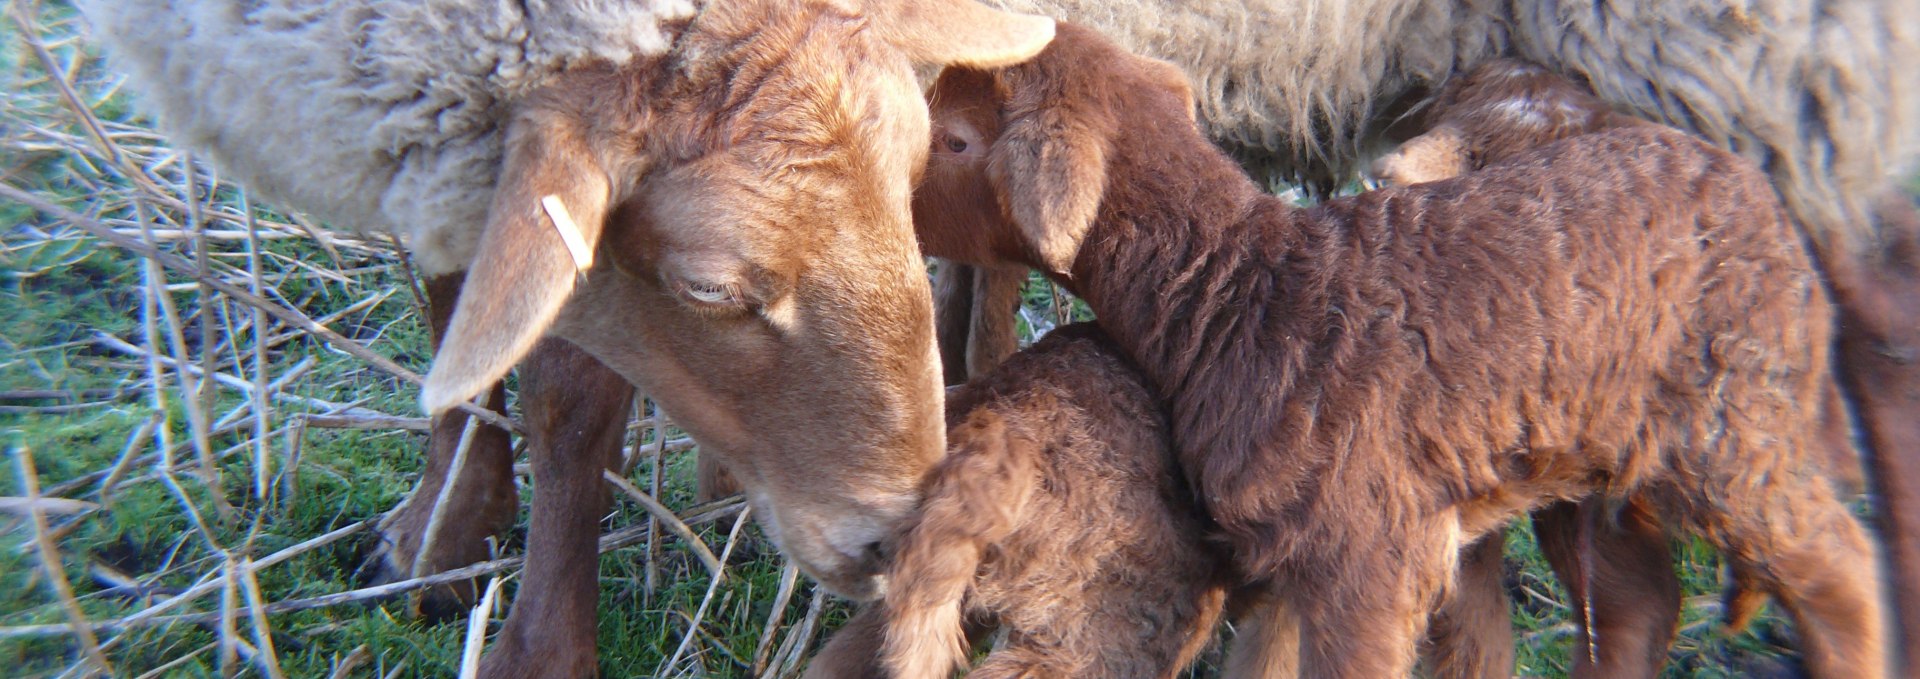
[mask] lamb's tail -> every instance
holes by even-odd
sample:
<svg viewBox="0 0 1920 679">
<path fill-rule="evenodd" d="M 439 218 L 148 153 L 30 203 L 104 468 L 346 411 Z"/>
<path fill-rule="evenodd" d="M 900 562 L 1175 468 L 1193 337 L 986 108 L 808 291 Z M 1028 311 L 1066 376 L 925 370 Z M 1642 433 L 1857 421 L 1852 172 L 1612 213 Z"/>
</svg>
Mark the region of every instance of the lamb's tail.
<svg viewBox="0 0 1920 679">
<path fill-rule="evenodd" d="M 895 679 L 944 679 L 967 660 L 967 646 L 962 626 L 963 600 L 987 549 L 1014 531 L 1037 482 L 1040 446 L 1029 439 L 1008 432 L 1005 422 L 992 412 L 977 412 L 949 435 L 950 456 L 934 470 L 918 521 L 902 538 L 893 562 L 885 603 L 889 618 L 881 655 Z"/>
</svg>

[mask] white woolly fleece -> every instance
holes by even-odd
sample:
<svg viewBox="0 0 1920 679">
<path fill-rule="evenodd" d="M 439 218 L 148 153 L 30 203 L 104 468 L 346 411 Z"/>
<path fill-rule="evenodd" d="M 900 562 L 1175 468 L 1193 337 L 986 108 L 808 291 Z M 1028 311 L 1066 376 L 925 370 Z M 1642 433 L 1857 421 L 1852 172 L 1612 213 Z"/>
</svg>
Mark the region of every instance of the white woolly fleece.
<svg viewBox="0 0 1920 679">
<path fill-rule="evenodd" d="M 622 63 L 665 52 L 672 44 L 672 23 L 693 17 L 700 0 L 82 0 L 78 2 L 115 67 L 131 73 L 130 83 L 177 143 L 210 153 L 216 165 L 264 198 L 314 215 L 339 228 L 397 233 L 407 240 L 423 272 L 432 275 L 465 269 L 477 244 L 503 151 L 506 102 L 574 62 L 591 59 Z"/>
<path fill-rule="evenodd" d="M 1623 111 L 1674 125 L 1758 161 L 1826 253 L 1876 248 L 1875 225 L 1865 206 L 1920 154 L 1920 8 L 1916 0 L 1618 0 L 1179 0 L 987 0 L 1004 8 L 1048 15 L 1097 28 L 1132 51 L 1170 61 L 1184 69 L 1195 85 L 1202 120 L 1212 136 L 1247 149 L 1275 154 L 1282 167 L 1297 172 L 1318 167 L 1341 176 L 1354 169 L 1385 107 L 1419 87 L 1431 87 L 1491 56 L 1516 55 L 1588 81 L 1602 98 Z"/>
<path fill-rule="evenodd" d="M 1580 0 L 987 0 L 992 4 L 1088 24 L 1133 50 L 1174 62 L 1193 78 L 1203 120 L 1214 137 L 1270 153 L 1295 170 L 1317 166 L 1345 174 L 1364 156 L 1361 145 L 1386 104 L 1418 87 L 1432 86 L 1490 56 L 1510 53 L 1585 79 L 1615 107 L 1690 130 L 1759 161 L 1825 252 L 1871 250 L 1878 239 L 1864 206 L 1920 153 L 1920 27 L 1920 2 L 1909 0 L 1636 0 L 1602 3 Z M 135 85 L 179 142 L 211 151 L 217 164 L 258 193 L 346 228 L 392 230 L 408 237 L 424 271 L 438 274 L 463 268 L 475 246 L 501 151 L 502 101 L 573 61 L 593 56 L 618 62 L 668 49 L 667 22 L 692 16 L 694 0 L 79 0 L 119 68 L 132 71 Z"/>
</svg>

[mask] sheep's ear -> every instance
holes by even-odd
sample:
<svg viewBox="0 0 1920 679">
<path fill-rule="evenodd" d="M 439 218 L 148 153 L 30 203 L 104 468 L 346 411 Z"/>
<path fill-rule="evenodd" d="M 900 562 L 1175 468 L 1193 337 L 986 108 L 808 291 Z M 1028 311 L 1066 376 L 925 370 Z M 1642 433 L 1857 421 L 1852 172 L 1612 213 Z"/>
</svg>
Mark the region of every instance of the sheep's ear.
<svg viewBox="0 0 1920 679">
<path fill-rule="evenodd" d="M 1055 22 L 1050 18 L 995 10 L 971 0 L 876 0 L 871 7 L 890 42 L 918 63 L 986 68 L 1005 66 L 1024 62 L 1041 52 L 1054 38 Z"/>
<path fill-rule="evenodd" d="M 1044 107 L 1010 121 L 994 144 L 988 158 L 988 173 L 1000 201 L 1031 251 L 1040 259 L 1038 263 L 1057 273 L 1068 273 L 1082 241 L 1096 217 L 1106 186 L 1106 134 L 1064 107 Z"/>
<path fill-rule="evenodd" d="M 495 190 L 477 255 L 469 268 L 450 326 L 440 345 L 420 399 L 429 413 L 437 413 L 473 396 L 503 377 L 548 329 L 575 286 L 577 278 L 588 269 L 606 217 L 610 194 L 609 177 L 573 123 L 558 116 L 517 117 L 509 134 L 507 156 Z"/>
</svg>

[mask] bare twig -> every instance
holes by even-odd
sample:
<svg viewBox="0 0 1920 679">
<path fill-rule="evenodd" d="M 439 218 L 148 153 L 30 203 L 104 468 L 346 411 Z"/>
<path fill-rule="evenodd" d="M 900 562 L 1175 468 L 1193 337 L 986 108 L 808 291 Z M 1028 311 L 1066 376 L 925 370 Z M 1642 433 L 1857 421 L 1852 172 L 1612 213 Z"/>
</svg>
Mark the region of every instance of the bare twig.
<svg viewBox="0 0 1920 679">
<path fill-rule="evenodd" d="M 43 515 L 61 515 L 81 513 L 95 510 L 100 506 L 90 502 L 51 497 L 30 498 L 26 497 L 0 497 L 0 512 L 21 515 L 30 515 L 37 512 Z"/>
<path fill-rule="evenodd" d="M 465 638 L 459 675 L 460 679 L 477 679 L 480 662 L 485 643 L 485 633 L 499 589 L 504 581 L 498 577 L 493 577 L 489 582 L 482 597 L 470 614 Z"/>
<path fill-rule="evenodd" d="M 523 555 L 480 563 L 423 577 L 314 597 L 270 603 L 262 611 L 267 615 L 334 606 L 387 597 L 421 588 L 437 586 L 519 567 L 524 561 Z M 112 632 L 143 626 L 181 623 L 204 624 L 218 621 L 218 613 L 187 614 L 171 616 L 144 616 L 144 613 L 112 621 L 78 624 L 27 625 L 0 627 L 0 639 L 69 635 L 85 629 L 101 632 Z M 645 526 L 636 526 L 604 534 L 599 541 L 598 552 L 602 554 L 639 543 L 647 534 Z M 690 525 L 697 525 L 746 512 L 746 505 L 736 498 L 725 502 L 714 503 L 702 512 L 685 520 Z M 267 559 L 255 563 L 255 568 L 267 566 Z M 241 611 L 245 615 L 252 615 L 252 611 Z"/>
<path fill-rule="evenodd" d="M 271 408 L 266 397 L 268 390 L 266 347 L 266 323 L 264 312 L 258 307 L 249 306 L 252 335 L 253 389 L 250 395 L 254 412 L 255 476 L 255 498 L 264 503 L 268 497 L 272 475 L 268 433 Z M 247 261 L 250 278 L 249 292 L 264 299 L 260 263 L 260 235 L 249 194 L 243 190 L 240 199 L 247 224 Z M 209 374 L 215 372 L 210 365 L 207 370 Z"/>
<path fill-rule="evenodd" d="M 424 381 L 421 376 L 320 324 L 303 314 L 254 295 L 238 287 L 217 278 L 207 277 L 210 286 L 236 300 L 256 307 L 282 321 L 303 329 L 348 354 L 412 384 L 419 385 Z M 97 221 L 65 209 L 6 183 L 0 183 L 0 196 L 27 206 L 85 231 L 120 248 L 192 277 L 200 276 L 193 265 L 177 257 L 115 232 Z M 495 412 L 463 403 L 458 408 L 492 425 L 514 432 L 525 431 L 517 423 Z"/>
<path fill-rule="evenodd" d="M 662 666 L 663 674 L 669 673 L 676 667 L 699 630 L 700 624 L 722 580 L 717 574 L 710 579 L 707 590 L 692 619 L 689 624 L 689 630 L 667 662 Z M 739 536 L 742 527 L 751 513 L 751 509 L 744 509 L 736 519 L 720 558 L 723 563 L 730 556 Z"/>
<path fill-rule="evenodd" d="M 345 657 L 338 660 L 333 669 L 328 675 L 328 679 L 346 679 L 358 668 L 372 658 L 371 654 L 367 645 L 363 644 L 356 647 Z"/>
<path fill-rule="evenodd" d="M 45 513 L 39 504 L 40 494 L 37 472 L 29 449 L 22 443 L 12 449 L 24 493 L 29 502 L 29 516 L 34 532 L 37 548 L 48 585 L 69 619 L 69 625 L 79 631 L 76 635 L 84 655 L 98 673 L 110 676 L 115 672 L 100 650 L 100 646 L 76 600 L 59 558 L 59 552 L 49 537 Z"/>
<path fill-rule="evenodd" d="M 249 561 L 242 559 L 238 568 L 250 615 L 255 646 L 260 651 L 255 655 L 255 660 L 262 673 L 270 679 L 284 679 L 271 636 L 270 624 L 265 611 L 264 598 L 261 593 L 255 574 L 257 570 Z"/>
<path fill-rule="evenodd" d="M 386 415 L 333 415 L 311 414 L 298 417 L 309 427 L 326 429 L 387 430 L 431 431 L 432 423 L 431 418 L 419 417 L 405 417 Z"/>
<path fill-rule="evenodd" d="M 783 559 L 780 582 L 760 638 L 757 644 L 751 666 L 752 675 L 759 676 L 766 671 L 772 645 L 781 624 L 785 620 L 786 610 L 797 583 L 798 570 L 790 559 Z"/>
<path fill-rule="evenodd" d="M 808 611 L 795 631 L 789 635 L 788 643 L 783 643 L 782 661 L 767 672 L 777 679 L 791 676 L 799 670 L 802 665 L 802 660 L 818 627 L 820 618 L 825 607 L 825 590 L 815 586 Z"/>
<path fill-rule="evenodd" d="M 603 476 L 611 484 L 643 507 L 651 518 L 664 525 L 670 532 L 684 540 L 716 581 L 723 579 L 723 558 L 716 558 L 701 539 L 669 509 L 652 496 L 635 487 L 625 478 L 603 470 Z"/>
</svg>

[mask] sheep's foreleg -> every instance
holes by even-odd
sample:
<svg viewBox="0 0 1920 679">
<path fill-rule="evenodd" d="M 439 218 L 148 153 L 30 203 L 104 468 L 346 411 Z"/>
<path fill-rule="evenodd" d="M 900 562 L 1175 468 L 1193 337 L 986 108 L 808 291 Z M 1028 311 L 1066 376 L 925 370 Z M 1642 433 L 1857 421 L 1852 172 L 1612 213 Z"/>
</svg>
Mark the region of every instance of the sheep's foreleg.
<svg viewBox="0 0 1920 679">
<path fill-rule="evenodd" d="M 610 502 L 601 471 L 618 466 L 625 425 L 635 391 L 629 382 L 578 348 L 560 339 L 542 340 L 521 364 L 521 394 L 535 482 L 534 502 L 527 541 L 527 559 L 522 582 L 508 618 L 482 663 L 482 677 L 590 677 L 596 672 L 597 541 L 600 519 Z"/>
<path fill-rule="evenodd" d="M 1443 545 L 1439 536 L 1424 544 L 1410 536 L 1398 540 L 1407 549 L 1397 554 L 1384 550 L 1374 551 L 1371 557 L 1346 561 L 1340 575 L 1349 582 L 1329 582 L 1317 593 L 1306 583 L 1295 583 L 1291 590 L 1313 593 L 1314 600 L 1301 606 L 1300 677 L 1350 679 L 1411 676 L 1415 664 L 1416 654 L 1437 596 L 1452 576 L 1452 559 L 1441 556 L 1462 548 L 1457 542 Z M 1393 560 L 1405 553 L 1404 561 Z"/>
<path fill-rule="evenodd" d="M 1228 616 L 1233 620 L 1234 637 L 1229 646 L 1222 676 L 1231 678 L 1292 679 L 1299 676 L 1300 621 L 1296 612 L 1270 594 L 1248 587 L 1235 592 L 1232 599 L 1234 611 Z"/>
<path fill-rule="evenodd" d="M 1895 192 L 1880 205 L 1881 233 L 1886 240 L 1880 252 L 1850 260 L 1826 262 L 1839 310 L 1838 376 L 1852 396 L 1869 449 L 1870 474 L 1878 505 L 1879 534 L 1887 553 L 1891 601 L 1894 613 L 1893 647 L 1905 650 L 1903 677 L 1920 677 L 1920 417 L 1920 336 L 1920 213 L 1910 199 Z"/>
<path fill-rule="evenodd" d="M 434 418 L 425 468 L 419 482 L 408 498 L 381 519 L 377 546 L 363 567 L 369 581 L 385 583 L 426 575 L 490 559 L 489 539 L 504 535 L 518 516 L 518 495 L 513 482 L 511 442 L 507 431 L 479 423 L 471 436 L 463 436 L 470 416 L 454 409 Z M 426 284 L 431 328 L 436 346 L 450 319 L 464 277 L 456 274 L 431 278 Z M 429 590 L 421 603 L 424 611 L 435 618 L 460 612 L 474 600 L 476 591 L 472 580 Z M 432 539 L 424 539 L 463 438 L 467 449 L 464 463 L 451 490 Z M 497 383 L 488 393 L 486 406 L 504 414 L 505 387 Z M 421 544 L 428 545 L 426 559 L 419 559 Z"/>
<path fill-rule="evenodd" d="M 1504 584 L 1503 552 L 1504 534 L 1497 531 L 1484 536 L 1462 551 L 1459 571 L 1454 586 L 1432 619 L 1422 654 L 1432 676 L 1440 679 L 1505 678 L 1513 676 L 1515 652 L 1508 600 Z"/>
</svg>

